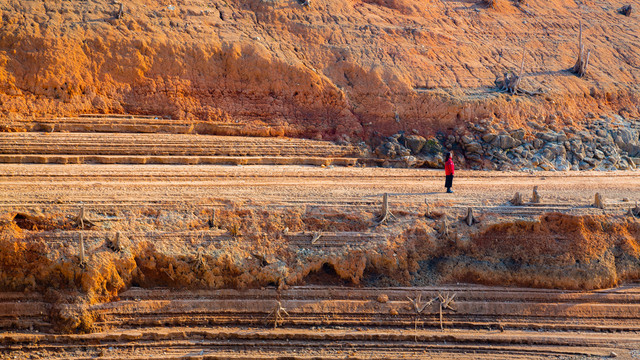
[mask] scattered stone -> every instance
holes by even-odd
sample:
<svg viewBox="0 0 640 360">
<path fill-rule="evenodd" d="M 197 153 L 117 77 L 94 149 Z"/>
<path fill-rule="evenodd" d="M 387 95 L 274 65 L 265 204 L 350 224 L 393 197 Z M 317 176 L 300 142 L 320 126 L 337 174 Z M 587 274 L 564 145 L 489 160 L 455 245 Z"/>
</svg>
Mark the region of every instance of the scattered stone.
<svg viewBox="0 0 640 360">
<path fill-rule="evenodd" d="M 631 15 L 632 11 L 632 5 L 628 4 L 620 8 L 618 11 L 621 14 L 628 17 L 629 16 Z"/>
<path fill-rule="evenodd" d="M 481 154 L 483 153 L 483 149 L 481 144 L 477 142 L 473 141 L 475 142 L 472 142 L 465 144 L 465 150 L 467 153 L 474 154 Z"/>
<path fill-rule="evenodd" d="M 483 141 L 484 141 L 488 143 L 492 143 L 493 141 L 497 136 L 496 134 L 492 133 L 487 133 L 482 136 Z"/>
<path fill-rule="evenodd" d="M 390 300 L 389 299 L 388 295 L 384 294 L 380 294 L 377 298 L 377 302 L 382 303 L 386 303 Z"/>
<path fill-rule="evenodd" d="M 512 131 L 510 134 L 511 137 L 517 140 L 522 141 L 523 141 L 525 134 L 525 130 L 523 129 L 519 129 Z"/>
</svg>

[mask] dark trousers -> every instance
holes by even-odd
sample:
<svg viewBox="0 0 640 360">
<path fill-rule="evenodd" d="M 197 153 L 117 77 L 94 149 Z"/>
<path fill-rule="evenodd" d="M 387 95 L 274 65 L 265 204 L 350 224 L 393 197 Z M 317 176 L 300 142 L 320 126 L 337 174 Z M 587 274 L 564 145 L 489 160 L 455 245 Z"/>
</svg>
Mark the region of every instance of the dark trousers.
<svg viewBox="0 0 640 360">
<path fill-rule="evenodd" d="M 446 175 L 445 186 L 445 188 L 450 188 L 452 187 L 452 183 L 454 176 L 455 175 Z"/>
</svg>

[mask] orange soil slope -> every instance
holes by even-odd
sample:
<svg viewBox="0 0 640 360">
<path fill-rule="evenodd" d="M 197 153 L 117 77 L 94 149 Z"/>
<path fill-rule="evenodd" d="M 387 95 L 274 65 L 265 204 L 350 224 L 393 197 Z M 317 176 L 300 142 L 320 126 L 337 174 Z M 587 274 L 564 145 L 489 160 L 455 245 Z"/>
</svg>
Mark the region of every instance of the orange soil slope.
<svg viewBox="0 0 640 360">
<path fill-rule="evenodd" d="M 588 113 L 616 113 L 628 117 L 639 116 L 638 85 L 640 69 L 637 13 L 627 17 L 616 13 L 622 2 L 575 2 L 555 0 L 542 3 L 528 2 L 518 6 L 508 0 L 497 0 L 493 8 L 469 1 L 347 0 L 314 0 L 310 7 L 303 7 L 295 0 L 206 1 L 202 0 L 165 1 L 127 0 L 123 19 L 114 19 L 117 6 L 106 0 L 88 2 L 9 0 L 0 5 L 0 114 L 13 119 L 47 114 L 64 115 L 92 112 L 158 114 L 184 120 L 193 119 L 277 126 L 286 129 L 286 135 L 334 138 L 343 135 L 362 138 L 413 129 L 426 134 L 477 118 L 497 117 L 515 127 L 529 119 L 579 121 Z M 493 81 L 519 66 L 523 49 L 527 50 L 523 89 L 545 91 L 545 96 L 513 97 L 496 93 Z M 584 23 L 585 48 L 592 50 L 588 77 L 579 78 L 566 71 L 575 62 L 579 19 Z M 639 1 L 629 2 L 640 9 Z"/>
</svg>

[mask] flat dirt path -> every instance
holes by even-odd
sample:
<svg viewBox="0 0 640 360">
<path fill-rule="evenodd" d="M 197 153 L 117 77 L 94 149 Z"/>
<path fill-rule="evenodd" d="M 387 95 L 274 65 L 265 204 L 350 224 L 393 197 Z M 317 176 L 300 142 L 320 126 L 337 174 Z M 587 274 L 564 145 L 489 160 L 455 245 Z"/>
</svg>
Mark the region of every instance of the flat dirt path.
<svg viewBox="0 0 640 360">
<path fill-rule="evenodd" d="M 533 187 L 537 186 L 543 202 L 534 208 L 540 211 L 562 211 L 574 213 L 589 213 L 595 211 L 591 206 L 596 192 L 603 194 L 609 212 L 625 210 L 640 199 L 640 172 L 538 172 L 532 173 L 508 172 L 458 171 L 454 181 L 454 194 L 443 193 L 443 171 L 422 169 L 402 169 L 295 166 L 121 165 L 67 165 L 1 164 L 0 169 L 0 206 L 18 206 L 45 205 L 49 203 L 77 205 L 80 201 L 86 204 L 106 204 L 113 205 L 187 203 L 208 205 L 224 200 L 239 201 L 249 200 L 274 205 L 333 205 L 337 206 L 364 205 L 379 201 L 383 193 L 390 193 L 392 203 L 408 206 L 428 203 L 463 208 L 468 206 L 504 211 L 515 192 L 520 192 L 526 202 L 530 198 Z"/>
</svg>

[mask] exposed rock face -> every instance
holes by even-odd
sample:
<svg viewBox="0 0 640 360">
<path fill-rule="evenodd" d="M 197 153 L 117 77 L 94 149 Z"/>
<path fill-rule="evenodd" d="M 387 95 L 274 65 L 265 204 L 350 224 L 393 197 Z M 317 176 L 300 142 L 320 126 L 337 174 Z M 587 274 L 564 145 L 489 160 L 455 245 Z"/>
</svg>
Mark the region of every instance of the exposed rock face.
<svg viewBox="0 0 640 360">
<path fill-rule="evenodd" d="M 585 118 L 588 113 L 612 112 L 628 117 L 638 117 L 640 72 L 633 49 L 638 47 L 640 24 L 625 21 L 626 33 L 617 31 L 623 18 L 596 4 L 569 5 L 565 2 L 527 3 L 519 8 L 508 1 L 492 8 L 471 4 L 467 8 L 403 0 L 391 1 L 327 0 L 306 6 L 278 0 L 220 1 L 185 0 L 175 3 L 140 0 L 126 1 L 122 18 L 116 18 L 117 7 L 107 0 L 87 2 L 62 1 L 6 0 L 0 9 L 0 117 L 14 118 L 85 113 L 130 113 L 163 115 L 182 120 L 196 119 L 237 124 L 257 124 L 282 127 L 285 135 L 337 139 L 344 135 L 354 139 L 380 139 L 402 130 L 428 136 L 493 115 L 511 129 L 519 129 L 534 115 L 539 123 L 557 117 L 558 123 Z M 494 92 L 493 85 L 496 75 L 509 71 L 520 58 L 520 52 L 508 50 L 522 47 L 521 40 L 538 33 L 543 34 L 527 44 L 527 59 L 521 88 L 544 91 L 545 95 L 515 97 Z M 597 42 L 597 56 L 593 56 L 588 78 L 554 75 L 568 68 L 576 57 L 572 46 L 556 46 L 576 37 L 579 18 L 585 25 L 585 42 Z M 495 134 L 499 151 L 494 156 L 502 159 L 505 152 L 522 147 L 520 133 Z M 521 8 L 537 20 L 524 23 Z M 604 42 L 598 42 L 605 34 L 618 33 Z M 562 140 L 543 137 L 545 142 Z"/>
<path fill-rule="evenodd" d="M 501 125 L 494 121 L 484 120 L 480 121 L 481 126 L 467 126 L 456 131 L 463 134 L 460 142 L 449 142 L 447 146 L 461 149 L 471 167 L 484 168 L 487 162 L 494 164 L 499 168 L 510 169 L 564 170 L 576 170 L 597 169 L 602 170 L 625 169 L 635 169 L 640 163 L 639 153 L 640 137 L 640 121 L 628 120 L 618 117 L 606 117 L 593 121 L 583 130 L 579 130 L 574 127 L 566 127 L 561 130 L 541 126 L 532 123 L 528 125 L 534 130 L 518 129 L 507 135 L 496 135 Z"/>
<path fill-rule="evenodd" d="M 388 138 L 375 152 L 386 159 L 397 159 L 412 154 L 416 155 L 416 161 L 411 161 L 410 166 L 442 168 L 444 148 L 453 150 L 460 165 L 476 169 L 533 170 L 556 170 L 560 171 L 593 169 L 600 170 L 633 170 L 640 164 L 640 120 L 627 121 L 619 117 L 605 117 L 594 121 L 584 131 L 569 127 L 559 130 L 532 124 L 533 130 L 523 129 L 512 130 L 504 129 L 498 121 L 485 120 L 456 129 L 452 135 L 426 139 L 420 155 L 405 147 L 407 138 L 400 133 Z M 398 167 L 410 163 L 405 161 L 398 161 Z M 404 145 L 397 139 L 405 139 Z"/>
</svg>

